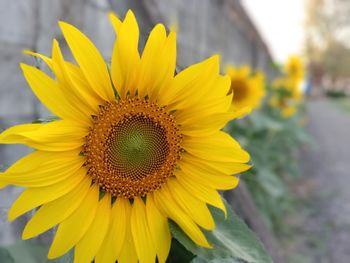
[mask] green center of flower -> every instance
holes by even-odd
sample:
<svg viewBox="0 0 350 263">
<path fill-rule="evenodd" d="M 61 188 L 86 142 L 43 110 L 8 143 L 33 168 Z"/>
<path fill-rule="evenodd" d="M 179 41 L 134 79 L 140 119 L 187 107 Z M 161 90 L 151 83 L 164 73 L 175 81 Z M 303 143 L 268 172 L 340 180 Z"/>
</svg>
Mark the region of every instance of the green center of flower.
<svg viewBox="0 0 350 263">
<path fill-rule="evenodd" d="M 120 172 L 121 176 L 132 176 L 136 179 L 141 179 L 156 171 L 164 163 L 169 152 L 169 148 L 166 135 L 166 130 L 145 116 L 139 115 L 141 116 L 134 116 L 125 122 L 113 126 L 112 135 L 113 139 L 111 141 L 108 154 L 110 155 L 112 166 Z"/>
<path fill-rule="evenodd" d="M 109 192 L 116 197 L 121 196 L 127 198 L 132 198 L 136 196 L 144 196 L 149 192 L 159 189 L 174 172 L 177 163 L 180 158 L 182 137 L 176 124 L 174 117 L 156 104 L 148 101 L 137 98 L 122 100 L 107 104 L 102 106 L 98 115 L 94 117 L 94 122 L 86 139 L 83 152 L 86 157 L 85 165 L 88 170 L 88 175 L 91 176 L 94 183 L 98 183 L 103 191 Z"/>
</svg>

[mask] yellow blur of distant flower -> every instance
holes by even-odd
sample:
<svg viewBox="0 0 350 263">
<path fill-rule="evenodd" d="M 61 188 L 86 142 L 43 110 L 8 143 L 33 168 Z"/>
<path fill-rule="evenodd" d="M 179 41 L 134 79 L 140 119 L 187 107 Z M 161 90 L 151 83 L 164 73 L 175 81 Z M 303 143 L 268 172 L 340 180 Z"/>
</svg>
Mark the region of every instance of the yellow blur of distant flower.
<svg viewBox="0 0 350 263">
<path fill-rule="evenodd" d="M 285 65 L 285 68 L 284 68 L 287 78 L 289 78 L 299 84 L 302 79 L 303 79 L 304 75 L 304 66 L 301 58 L 297 56 L 294 55 L 289 57 Z"/>
<path fill-rule="evenodd" d="M 289 57 L 284 67 L 285 76 L 275 79 L 272 84 L 273 94 L 269 101 L 269 105 L 272 107 L 281 109 L 281 116 L 285 118 L 289 118 L 296 114 L 298 105 L 303 99 L 303 94 L 300 87 L 301 82 L 304 77 L 304 68 L 302 60 L 300 57 L 294 55 Z"/>
<path fill-rule="evenodd" d="M 274 108 L 281 109 L 281 117 L 287 118 L 292 117 L 297 111 L 297 106 L 300 102 L 303 96 L 299 86 L 296 81 L 287 77 L 282 77 L 274 80 L 272 84 L 273 91 L 273 95 L 271 97 L 269 101 L 269 105 Z"/>
<path fill-rule="evenodd" d="M 243 66 L 239 68 L 236 68 L 230 65 L 228 65 L 226 69 L 227 74 L 231 77 L 231 86 L 228 94 L 230 95 L 233 94 L 232 105 L 232 110 L 237 112 L 239 111 L 244 114 L 248 113 L 254 109 L 259 107 L 263 98 L 265 95 L 265 77 L 262 72 L 258 72 L 252 75 L 249 66 Z"/>
<path fill-rule="evenodd" d="M 288 106 L 283 108 L 281 112 L 282 117 L 287 118 L 291 117 L 291 116 L 295 115 L 295 114 L 297 110 L 296 106 L 292 105 L 294 106 Z"/>
<path fill-rule="evenodd" d="M 57 258 L 75 247 L 75 263 L 97 262 L 146 263 L 158 261 L 164 263 L 170 250 L 171 236 L 168 225 L 169 219 L 177 223 L 196 244 L 207 248 L 211 247 L 202 231 L 215 229 L 215 222 L 206 204 L 217 207 L 227 213 L 218 191 L 235 188 L 240 180 L 232 175 L 249 169 L 249 156 L 234 139 L 220 130 L 238 114 L 231 111 L 232 94 L 227 96 L 231 81 L 229 77 L 220 75 L 218 55 L 193 65 L 174 76 L 176 61 L 176 35 L 173 31 L 167 34 L 164 25 L 158 24 L 152 30 L 141 57 L 138 50 L 139 28 L 133 13 L 129 10 L 123 22 L 111 13 L 110 18 L 117 35 L 112 55 L 110 72 L 100 53 L 89 39 L 76 28 L 60 21 L 60 27 L 77 64 L 70 63 L 64 59 L 57 41 L 53 41 L 52 56 L 48 57 L 31 52 L 26 52 L 44 60 L 55 75 L 55 79 L 36 68 L 25 64 L 21 65 L 25 78 L 35 94 L 51 112 L 58 116 L 59 120 L 38 124 L 25 124 L 12 127 L 0 134 L 0 144 L 25 144 L 37 150 L 21 159 L 0 175 L 0 187 L 15 185 L 26 188 L 9 210 L 9 220 L 13 220 L 36 207 L 40 207 L 24 229 L 23 238 L 28 239 L 38 235 L 57 225 L 57 231 L 49 252 L 48 258 Z M 258 100 L 251 94 L 246 105 L 255 106 Z M 260 89 L 251 84 L 254 80 L 248 80 L 248 89 Z"/>
</svg>

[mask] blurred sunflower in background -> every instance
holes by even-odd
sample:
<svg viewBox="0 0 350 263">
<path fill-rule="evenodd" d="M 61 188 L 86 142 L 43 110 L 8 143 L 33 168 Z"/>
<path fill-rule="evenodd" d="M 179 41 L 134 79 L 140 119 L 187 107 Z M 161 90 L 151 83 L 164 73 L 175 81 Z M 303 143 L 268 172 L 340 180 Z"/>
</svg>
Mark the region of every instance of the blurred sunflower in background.
<svg viewBox="0 0 350 263">
<path fill-rule="evenodd" d="M 237 68 L 229 64 L 226 68 L 226 73 L 230 76 L 231 80 L 231 85 L 229 90 L 228 95 L 233 95 L 232 104 L 232 110 L 237 112 L 241 112 L 242 115 L 244 115 L 259 107 L 265 94 L 265 75 L 261 72 L 256 72 L 255 74 L 251 74 L 251 70 L 249 66 L 244 66 Z"/>
<path fill-rule="evenodd" d="M 287 77 L 293 80 L 298 83 L 299 83 L 303 80 L 304 76 L 304 66 L 302 60 L 299 56 L 293 55 L 289 57 L 284 67 L 284 71 Z"/>
<path fill-rule="evenodd" d="M 297 106 L 302 96 L 301 91 L 299 91 L 298 86 L 295 85 L 295 81 L 285 77 L 275 79 L 272 83 L 273 93 L 269 101 L 269 105 L 273 108 L 280 109 L 282 117 L 287 118 L 292 117 L 297 111 Z"/>
<path fill-rule="evenodd" d="M 303 98 L 303 94 L 300 86 L 305 74 L 304 67 L 302 60 L 299 56 L 294 55 L 289 57 L 285 65 L 285 74 L 286 72 L 285 78 L 286 78 L 288 83 L 287 83 L 286 87 L 292 92 L 292 98 L 297 101 L 301 101 Z"/>
<path fill-rule="evenodd" d="M 70 63 L 64 59 L 57 41 L 53 41 L 52 56 L 48 57 L 28 51 L 26 53 L 42 58 L 55 76 L 55 80 L 37 68 L 24 64 L 20 65 L 25 77 L 32 90 L 48 109 L 59 118 L 45 123 L 25 124 L 12 127 L 0 134 L 0 144 L 25 144 L 37 150 L 18 161 L 0 175 L 0 186 L 15 185 L 26 188 L 9 210 L 9 220 L 13 220 L 36 207 L 40 207 L 24 229 L 23 238 L 28 239 L 38 235 L 57 225 L 57 231 L 49 252 L 48 258 L 57 258 L 75 247 L 75 262 L 89 262 L 94 259 L 96 263 L 117 262 L 122 263 L 166 261 L 172 243 L 167 219 L 174 221 L 197 244 L 207 248 L 211 247 L 201 229 L 212 230 L 216 226 L 207 204 L 222 209 L 226 214 L 226 208 L 217 190 L 235 188 L 240 180 L 232 175 L 249 169 L 249 156 L 232 137 L 220 130 L 238 114 L 230 110 L 233 94 L 235 107 L 256 107 L 263 91 L 257 84 L 261 77 L 248 78 L 248 72 L 238 71 L 237 75 L 244 86 L 231 86 L 230 95 L 226 95 L 231 83 L 230 77 L 219 75 L 219 56 L 214 56 L 200 63 L 191 66 L 174 76 L 176 61 L 176 35 L 173 31 L 167 34 L 164 25 L 157 24 L 151 32 L 141 56 L 138 51 L 139 29 L 133 13 L 129 11 L 122 22 L 112 13 L 110 19 L 117 35 L 112 55 L 110 72 L 100 53 L 89 39 L 75 27 L 60 21 L 60 27 L 77 64 Z"/>
<path fill-rule="evenodd" d="M 287 118 L 291 117 L 296 114 L 298 106 L 303 99 L 303 94 L 300 85 L 304 77 L 304 68 L 303 63 L 300 57 L 296 56 L 290 56 L 284 66 L 285 76 L 277 78 L 272 82 L 272 87 L 273 93 L 269 100 L 269 105 L 274 108 L 281 109 L 281 117 Z"/>
</svg>

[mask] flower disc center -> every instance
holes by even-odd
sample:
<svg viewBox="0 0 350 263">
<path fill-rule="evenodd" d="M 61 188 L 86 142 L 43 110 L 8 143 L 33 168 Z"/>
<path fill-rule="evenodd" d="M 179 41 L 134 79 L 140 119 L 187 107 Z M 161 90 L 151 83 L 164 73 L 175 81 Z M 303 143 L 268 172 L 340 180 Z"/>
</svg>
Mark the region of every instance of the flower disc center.
<svg viewBox="0 0 350 263">
<path fill-rule="evenodd" d="M 135 180 L 140 179 L 151 174 L 156 170 L 160 168 L 162 164 L 166 161 L 166 158 L 169 153 L 169 146 L 167 142 L 166 131 L 164 128 L 155 124 L 157 123 L 142 115 L 132 117 L 124 123 L 120 123 L 114 126 L 111 135 L 112 136 L 108 153 L 110 155 L 111 163 L 116 170 L 120 171 L 121 176 L 127 177 L 132 176 Z"/>
<path fill-rule="evenodd" d="M 148 101 L 137 98 L 121 100 L 101 106 L 98 116 L 94 116 L 94 122 L 89 134 L 86 139 L 83 151 L 86 157 L 85 165 L 88 169 L 88 175 L 92 177 L 94 183 L 98 183 L 103 191 L 109 192 L 114 196 L 121 196 L 127 198 L 132 198 L 136 196 L 143 196 L 150 192 L 160 188 L 173 173 L 180 156 L 181 150 L 180 146 L 182 137 L 176 124 L 174 117 L 156 104 Z"/>
<path fill-rule="evenodd" d="M 233 101 L 241 101 L 245 99 L 247 95 L 248 91 L 247 88 L 248 90 L 247 84 L 243 81 L 245 80 L 233 80 L 231 84 L 231 88 L 229 93 L 230 95 L 233 91 Z"/>
</svg>

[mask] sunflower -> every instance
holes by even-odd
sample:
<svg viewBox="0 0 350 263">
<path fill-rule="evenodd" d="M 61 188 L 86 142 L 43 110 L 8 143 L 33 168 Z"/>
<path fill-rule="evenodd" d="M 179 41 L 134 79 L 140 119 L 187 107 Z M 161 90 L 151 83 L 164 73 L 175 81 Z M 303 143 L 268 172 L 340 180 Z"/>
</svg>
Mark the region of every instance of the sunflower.
<svg viewBox="0 0 350 263">
<path fill-rule="evenodd" d="M 273 80 L 272 87 L 274 92 L 269 101 L 269 105 L 274 108 L 280 109 L 281 116 L 284 118 L 288 118 L 293 116 L 297 111 L 297 105 L 302 98 L 302 94 L 299 88 L 294 80 L 287 77 L 283 77 Z"/>
<path fill-rule="evenodd" d="M 281 112 L 281 116 L 284 118 L 289 118 L 295 115 L 297 111 L 297 109 L 295 105 L 291 105 L 293 106 L 288 106 L 283 108 Z"/>
<path fill-rule="evenodd" d="M 8 211 L 10 221 L 35 208 L 39 208 L 24 229 L 23 239 L 29 239 L 57 226 L 57 230 L 48 255 L 49 258 L 56 258 L 74 248 L 75 262 L 85 262 L 107 263 L 111 262 L 128 263 L 139 262 L 144 263 L 165 262 L 171 246 L 171 235 L 168 224 L 169 219 L 176 223 L 196 244 L 207 248 L 211 247 L 202 231 L 215 229 L 215 223 L 207 205 L 215 206 L 226 213 L 225 207 L 217 189 L 234 189 L 240 180 L 232 175 L 248 169 L 249 156 L 232 137 L 222 131 L 222 127 L 238 114 L 229 111 L 233 94 L 227 95 L 230 85 L 230 77 L 219 75 L 219 56 L 213 56 L 174 75 L 176 62 L 176 32 L 167 33 L 163 25 L 157 24 L 151 32 L 141 56 L 138 51 L 139 31 L 137 22 L 132 12 L 128 11 L 123 22 L 113 14 L 108 15 L 117 34 L 112 55 L 110 70 L 101 55 L 91 41 L 75 27 L 64 22 L 58 23 L 77 63 L 67 62 L 62 55 L 58 42 L 54 39 L 51 58 L 29 51 L 25 52 L 45 61 L 55 77 L 54 79 L 38 69 L 29 65 L 21 64 L 24 75 L 31 89 L 47 108 L 59 118 L 47 123 L 25 124 L 12 127 L 0 134 L 0 142 L 4 144 L 24 144 L 36 150 L 21 159 L 0 175 L 0 186 L 14 185 L 26 188 Z"/>
<path fill-rule="evenodd" d="M 260 105 L 262 100 L 265 95 L 265 88 L 264 86 L 265 78 L 262 72 L 258 72 L 252 75 L 249 66 L 243 66 L 239 68 L 234 67 L 229 65 L 226 69 L 227 74 L 231 77 L 231 85 L 228 94 L 233 95 L 232 106 L 232 111 L 241 111 L 243 115 L 251 112 L 254 108 L 258 108 Z"/>
<path fill-rule="evenodd" d="M 289 78 L 293 80 L 297 83 L 299 84 L 303 78 L 304 76 L 304 68 L 303 63 L 300 57 L 294 55 L 289 57 L 284 67 L 286 67 L 284 69 L 287 76 Z"/>
<path fill-rule="evenodd" d="M 293 116 L 297 111 L 296 105 L 295 103 L 291 103 L 291 101 L 284 98 L 284 99 L 277 97 L 279 96 L 274 95 L 270 98 L 269 103 L 269 105 L 273 108 L 280 110 L 280 116 L 284 118 L 289 118 Z"/>
</svg>

